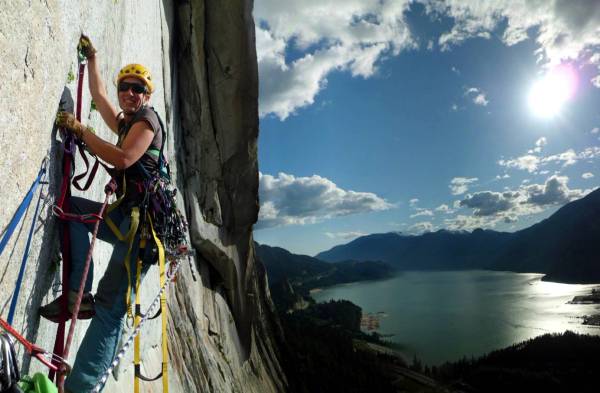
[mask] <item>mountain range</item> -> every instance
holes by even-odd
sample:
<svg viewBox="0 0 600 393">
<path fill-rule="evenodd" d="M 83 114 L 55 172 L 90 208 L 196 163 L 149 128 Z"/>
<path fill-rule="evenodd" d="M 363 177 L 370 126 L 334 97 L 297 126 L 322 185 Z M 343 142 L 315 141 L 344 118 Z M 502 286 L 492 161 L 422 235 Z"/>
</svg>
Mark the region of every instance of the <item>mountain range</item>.
<svg viewBox="0 0 600 393">
<path fill-rule="evenodd" d="M 582 198 L 566 204 L 546 219 L 525 229 L 511 233 L 479 229 L 470 232 L 441 230 L 420 235 L 405 235 L 396 232 L 363 236 L 343 245 L 338 245 L 327 251 L 317 254 L 315 258 L 329 262 L 337 262 L 350 259 L 359 261 L 374 260 L 386 262 L 401 270 L 441 270 L 482 269 L 545 273 L 544 280 L 574 283 L 600 283 L 600 188 Z"/>
<path fill-rule="evenodd" d="M 283 281 L 288 282 L 303 294 L 307 295 L 310 289 L 357 281 L 378 279 L 390 277 L 395 269 L 385 262 L 365 260 L 367 261 L 346 260 L 333 263 L 325 262 L 311 256 L 294 254 L 282 248 L 254 243 L 257 254 L 267 270 L 270 285 Z"/>
</svg>

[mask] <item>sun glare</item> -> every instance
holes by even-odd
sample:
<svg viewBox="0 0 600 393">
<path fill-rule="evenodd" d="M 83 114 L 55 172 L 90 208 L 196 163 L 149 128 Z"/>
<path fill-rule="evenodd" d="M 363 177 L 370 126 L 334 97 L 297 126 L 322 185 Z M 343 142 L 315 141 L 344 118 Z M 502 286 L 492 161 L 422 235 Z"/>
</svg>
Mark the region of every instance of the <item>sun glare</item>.
<svg viewBox="0 0 600 393">
<path fill-rule="evenodd" d="M 552 118 L 559 114 L 561 109 L 566 102 L 573 97 L 577 84 L 577 76 L 575 70 L 570 66 L 566 65 L 562 65 L 554 68 L 543 77 L 534 83 L 529 94 L 529 107 L 536 116 L 544 118 Z"/>
</svg>

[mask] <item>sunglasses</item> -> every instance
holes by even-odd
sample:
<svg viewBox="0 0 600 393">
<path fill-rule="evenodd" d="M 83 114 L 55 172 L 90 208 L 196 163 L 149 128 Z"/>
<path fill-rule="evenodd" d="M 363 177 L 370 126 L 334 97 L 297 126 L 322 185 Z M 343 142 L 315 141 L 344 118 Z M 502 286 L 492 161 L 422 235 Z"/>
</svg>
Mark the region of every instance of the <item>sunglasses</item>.
<svg viewBox="0 0 600 393">
<path fill-rule="evenodd" d="M 121 92 L 127 92 L 130 88 L 135 94 L 139 94 L 146 93 L 146 88 L 144 85 L 136 83 L 120 82 L 118 85 L 118 91 Z"/>
</svg>

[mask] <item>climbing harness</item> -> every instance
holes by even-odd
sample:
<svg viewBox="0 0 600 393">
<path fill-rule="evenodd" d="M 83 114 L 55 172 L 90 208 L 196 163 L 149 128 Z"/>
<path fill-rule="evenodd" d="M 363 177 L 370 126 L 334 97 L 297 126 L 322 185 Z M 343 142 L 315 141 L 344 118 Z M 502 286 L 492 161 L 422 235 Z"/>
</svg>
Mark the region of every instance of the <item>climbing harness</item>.
<svg viewBox="0 0 600 393">
<path fill-rule="evenodd" d="M 22 202 L 10 223 L 0 245 L 0 254 L 1 254 L 18 223 L 21 219 L 28 207 L 32 199 L 36 189 L 39 184 L 46 184 L 47 182 L 41 179 L 46 176 L 47 166 L 47 159 L 44 159 L 41 166 L 37 177 L 25 198 Z M 28 236 L 26 245 L 12 298 L 7 319 L 8 323 L 12 325 L 22 282 L 25 270 L 34 229 L 37 218 L 42 197 L 42 193 L 41 191 L 37 202 L 33 219 Z"/>
<path fill-rule="evenodd" d="M 156 307 L 160 303 L 169 283 L 174 280 L 181 265 L 181 263 L 175 263 L 174 268 L 169 267 L 165 282 L 164 282 L 159 291 L 154 297 L 152 302 L 146 311 L 142 316 L 141 319 L 116 355 L 113 361 L 101 376 L 96 385 L 92 390 L 93 393 L 99 393 L 106 383 L 108 378 L 114 369 L 120 362 L 139 333 L 142 327 L 148 320 L 152 319 L 151 315 L 154 311 Z M 168 382 L 168 378 L 164 379 Z"/>
</svg>

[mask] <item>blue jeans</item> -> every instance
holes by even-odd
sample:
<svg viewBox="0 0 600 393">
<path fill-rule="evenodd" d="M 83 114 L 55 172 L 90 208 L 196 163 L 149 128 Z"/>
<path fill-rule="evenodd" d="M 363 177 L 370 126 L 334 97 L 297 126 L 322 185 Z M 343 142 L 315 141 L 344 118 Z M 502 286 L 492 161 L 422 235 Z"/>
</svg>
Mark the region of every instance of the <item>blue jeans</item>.
<svg viewBox="0 0 600 393">
<path fill-rule="evenodd" d="M 98 285 L 95 301 L 95 314 L 79 348 L 73 368 L 65 383 L 66 389 L 71 392 L 88 392 L 93 388 L 113 360 L 116 353 L 122 331 L 126 309 L 125 299 L 128 286 L 127 273 L 124 263 L 129 246 L 128 241 L 120 241 L 104 221 L 100 221 L 97 238 L 115 245 L 106 270 Z M 70 221 L 69 225 L 71 240 L 71 272 L 69 280 L 70 289 L 75 291 L 79 288 L 85 262 L 90 244 L 89 235 L 93 230 L 95 224 L 87 224 Z M 82 198 L 71 197 L 71 211 L 77 214 L 98 213 L 102 204 Z M 108 214 L 123 235 L 129 231 L 131 219 L 129 212 L 118 207 Z M 129 262 L 132 287 L 131 295 L 133 300 L 135 288 L 136 263 L 139 249 L 139 232 L 134 238 Z M 93 261 L 85 285 L 85 292 L 91 292 L 93 277 Z M 143 263 L 142 279 L 149 267 L 150 263 Z"/>
</svg>

